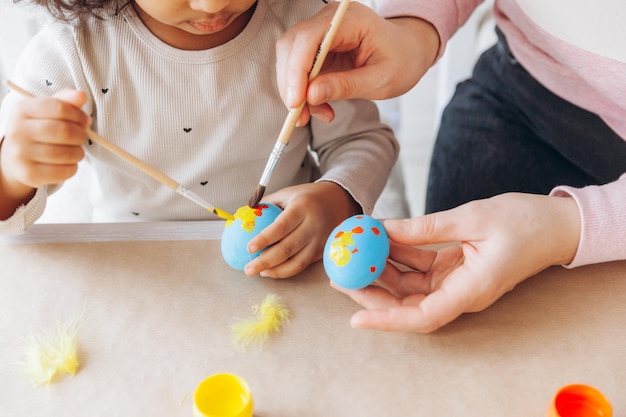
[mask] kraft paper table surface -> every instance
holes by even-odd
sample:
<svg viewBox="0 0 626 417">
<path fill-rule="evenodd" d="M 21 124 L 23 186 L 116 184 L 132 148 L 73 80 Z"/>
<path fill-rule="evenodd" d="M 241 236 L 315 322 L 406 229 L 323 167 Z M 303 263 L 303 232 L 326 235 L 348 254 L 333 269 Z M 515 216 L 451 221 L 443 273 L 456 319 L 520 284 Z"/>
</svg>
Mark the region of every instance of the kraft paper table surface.
<svg viewBox="0 0 626 417">
<path fill-rule="evenodd" d="M 192 417 L 192 392 L 201 380 L 214 373 L 228 372 L 240 375 L 250 384 L 257 417 L 376 417 L 385 416 L 544 417 L 550 399 L 563 384 L 584 383 L 600 389 L 613 404 L 614 416 L 626 416 L 626 263 L 620 262 L 568 270 L 556 266 L 524 282 L 485 311 L 466 315 L 430 335 L 390 333 L 350 329 L 349 318 L 360 306 L 330 287 L 320 261 L 298 276 L 284 281 L 248 276 L 227 266 L 220 255 L 219 222 L 104 226 L 74 225 L 33 226 L 24 237 L 0 239 L 0 416 L 127 417 Z M 84 312 L 78 338 L 81 368 L 75 377 L 61 376 L 50 385 L 34 388 L 15 364 L 23 360 L 22 341 L 31 332 L 53 328 L 56 319 L 71 319 Z M 243 353 L 232 344 L 229 327 L 238 320 L 252 317 L 252 306 L 261 302 L 268 293 L 276 293 L 292 312 L 292 318 L 281 333 L 269 339 L 262 349 L 253 345 Z"/>
</svg>

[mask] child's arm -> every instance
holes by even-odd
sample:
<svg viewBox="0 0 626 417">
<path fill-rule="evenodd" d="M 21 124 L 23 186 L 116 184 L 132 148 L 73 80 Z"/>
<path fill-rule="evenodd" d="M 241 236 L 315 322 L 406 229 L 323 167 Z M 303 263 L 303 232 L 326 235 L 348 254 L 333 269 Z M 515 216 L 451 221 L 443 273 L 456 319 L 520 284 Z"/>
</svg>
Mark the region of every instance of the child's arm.
<svg viewBox="0 0 626 417">
<path fill-rule="evenodd" d="M 82 147 L 87 138 L 84 128 L 90 124 L 90 119 L 80 108 L 86 101 L 85 93 L 73 90 L 64 90 L 52 97 L 42 98 L 29 98 L 18 102 L 10 112 L 7 121 L 3 140 L 0 144 L 0 220 L 5 220 L 11 217 L 19 206 L 27 204 L 34 195 L 37 188 L 62 182 L 74 175 L 77 170 L 77 165 L 84 155 Z"/>
<path fill-rule="evenodd" d="M 267 246 L 263 253 L 246 265 L 245 272 L 249 275 L 260 274 L 264 276 L 279 278 L 292 276 L 302 271 L 311 263 L 320 259 L 329 233 L 345 218 L 358 213 L 370 213 L 385 185 L 398 154 L 399 146 L 391 130 L 379 121 L 377 109 L 373 103 L 361 99 L 336 103 L 337 119 L 328 125 L 312 119 L 312 149 L 317 153 L 322 176 L 317 182 L 289 187 L 267 196 L 263 200 L 281 206 L 284 210 L 274 223 L 249 242 L 248 250 L 253 253 Z"/>
<path fill-rule="evenodd" d="M 311 123 L 313 133 L 312 150 L 318 155 L 321 177 L 318 181 L 332 181 L 342 186 L 362 208 L 362 213 L 370 215 L 389 178 L 390 173 L 397 160 L 400 147 L 392 130 L 380 121 L 378 109 L 374 103 L 367 100 L 356 99 L 332 103 L 337 117 L 332 123 L 324 123 L 313 119 Z"/>
</svg>

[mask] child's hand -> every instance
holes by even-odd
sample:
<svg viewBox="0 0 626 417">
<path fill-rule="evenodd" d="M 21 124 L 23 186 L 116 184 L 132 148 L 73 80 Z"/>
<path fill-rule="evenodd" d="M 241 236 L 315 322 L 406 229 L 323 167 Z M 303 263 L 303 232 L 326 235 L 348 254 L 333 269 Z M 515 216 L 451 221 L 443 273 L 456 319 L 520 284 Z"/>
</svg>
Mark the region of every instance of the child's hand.
<svg viewBox="0 0 626 417">
<path fill-rule="evenodd" d="M 252 253 L 267 247 L 261 255 L 248 263 L 245 268 L 245 273 L 250 276 L 260 273 L 263 277 L 284 278 L 292 276 L 302 271 L 311 263 L 321 259 L 323 249 L 329 234 L 344 219 L 361 212 L 360 207 L 342 187 L 332 182 L 323 181 L 318 183 L 306 184 L 289 187 L 265 197 L 262 201 L 273 203 L 284 209 L 274 222 L 248 243 L 248 251 Z"/>
<path fill-rule="evenodd" d="M 581 228 L 578 207 L 572 198 L 555 197 L 508 193 L 488 199 L 471 202 L 451 210 L 406 220 L 388 220 L 383 223 L 391 240 L 390 259 L 407 267 L 400 270 L 389 263 L 375 285 L 359 290 L 346 290 L 333 286 L 352 298 L 365 308 L 354 315 L 351 321 L 353 327 L 383 330 L 427 333 L 435 330 L 466 312 L 477 312 L 485 309 L 520 282 L 550 266 L 570 263 L 577 251 Z M 420 249 L 413 246 L 457 241 L 461 245 L 447 246 L 437 251 Z"/>
<path fill-rule="evenodd" d="M 18 202 L 21 199 L 32 194 L 33 189 L 65 181 L 76 173 L 79 161 L 84 157 L 83 145 L 88 137 L 84 129 L 91 124 L 91 119 L 79 108 L 86 102 L 86 93 L 74 90 L 63 90 L 51 97 L 39 98 L 26 98 L 17 103 L 8 121 L 6 133 L 0 149 L 0 195 L 6 199 Z"/>
</svg>

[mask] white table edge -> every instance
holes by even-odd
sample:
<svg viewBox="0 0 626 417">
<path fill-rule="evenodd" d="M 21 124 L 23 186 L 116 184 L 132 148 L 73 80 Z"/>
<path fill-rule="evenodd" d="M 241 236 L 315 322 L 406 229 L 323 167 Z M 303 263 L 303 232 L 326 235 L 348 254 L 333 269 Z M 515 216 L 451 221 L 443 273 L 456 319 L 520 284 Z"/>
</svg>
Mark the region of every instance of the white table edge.
<svg viewBox="0 0 626 417">
<path fill-rule="evenodd" d="M 28 228 L 22 235 L 0 235 L 0 243 L 22 243 L 26 244 L 39 243 L 103 242 L 112 241 L 158 241 L 181 240 L 220 240 L 224 225 L 224 221 L 166 221 L 162 222 L 136 222 L 114 223 L 47 223 L 35 224 Z"/>
</svg>

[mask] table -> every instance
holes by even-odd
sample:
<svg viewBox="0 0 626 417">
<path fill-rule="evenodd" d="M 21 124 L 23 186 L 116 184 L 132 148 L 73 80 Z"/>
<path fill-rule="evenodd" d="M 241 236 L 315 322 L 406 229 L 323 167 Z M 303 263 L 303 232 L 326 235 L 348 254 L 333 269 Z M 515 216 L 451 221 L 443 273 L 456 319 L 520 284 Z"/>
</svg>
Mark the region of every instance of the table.
<svg viewBox="0 0 626 417">
<path fill-rule="evenodd" d="M 24 236 L 0 238 L 0 416 L 191 417 L 193 389 L 207 375 L 223 372 L 236 373 L 247 380 L 255 397 L 255 417 L 343 417 L 472 416 L 543 417 L 550 399 L 563 384 L 587 383 L 601 390 L 612 402 L 615 416 L 626 416 L 626 263 L 618 262 L 567 270 L 556 266 L 524 282 L 485 311 L 466 315 L 430 335 L 404 334 L 350 329 L 349 318 L 360 306 L 331 287 L 319 261 L 295 278 L 283 280 L 249 277 L 227 266 L 220 255 L 221 222 L 185 222 L 99 225 L 33 225 Z M 22 360 L 22 340 L 32 330 L 49 329 L 56 321 L 75 317 L 84 313 L 79 333 L 80 371 L 73 377 L 62 376 L 51 385 L 34 388 L 14 365 Z M 242 351 L 233 346 L 229 328 L 236 320 L 252 317 L 251 307 L 261 302 L 268 293 L 275 293 L 290 308 L 293 317 L 285 328 L 263 346 Z"/>
</svg>

